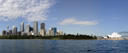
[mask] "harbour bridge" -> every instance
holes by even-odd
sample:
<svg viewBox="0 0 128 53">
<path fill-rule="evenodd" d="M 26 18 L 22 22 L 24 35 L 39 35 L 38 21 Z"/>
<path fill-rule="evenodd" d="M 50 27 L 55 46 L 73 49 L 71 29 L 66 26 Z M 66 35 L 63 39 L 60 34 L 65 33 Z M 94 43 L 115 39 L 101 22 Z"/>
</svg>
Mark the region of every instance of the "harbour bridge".
<svg viewBox="0 0 128 53">
<path fill-rule="evenodd" d="M 123 32 L 119 32 L 117 33 L 123 36 L 121 37 L 127 37 L 128 39 L 128 31 L 121 31 Z"/>
</svg>

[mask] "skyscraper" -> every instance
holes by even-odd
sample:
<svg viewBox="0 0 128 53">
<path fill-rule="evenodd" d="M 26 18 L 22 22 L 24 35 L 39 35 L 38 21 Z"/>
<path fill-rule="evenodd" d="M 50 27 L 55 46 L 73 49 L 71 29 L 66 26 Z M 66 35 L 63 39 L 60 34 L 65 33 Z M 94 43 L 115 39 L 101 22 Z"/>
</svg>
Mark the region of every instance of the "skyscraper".
<svg viewBox="0 0 128 53">
<path fill-rule="evenodd" d="M 41 23 L 41 29 L 45 29 L 45 23 Z"/>
<path fill-rule="evenodd" d="M 15 26 L 13 26 L 13 35 L 17 35 L 17 27 Z"/>
<path fill-rule="evenodd" d="M 23 21 L 20 25 L 20 31 L 23 32 L 24 30 L 24 23 Z"/>
<path fill-rule="evenodd" d="M 18 30 L 17 35 L 21 36 L 21 31 L 19 31 Z"/>
<path fill-rule="evenodd" d="M 30 25 L 30 32 L 34 30 L 33 29 Z"/>
<path fill-rule="evenodd" d="M 45 23 L 41 23 L 41 24 L 40 28 L 41 27 L 40 31 L 40 35 L 45 36 L 46 34 L 45 27 Z"/>
<path fill-rule="evenodd" d="M 9 35 L 12 35 L 12 30 L 9 30 Z"/>
<path fill-rule="evenodd" d="M 28 23 L 25 27 L 25 33 L 29 33 L 30 31 L 30 25 Z"/>
<path fill-rule="evenodd" d="M 58 28 L 55 27 L 51 28 L 53 31 L 54 36 L 56 36 L 57 32 L 57 29 Z"/>
<path fill-rule="evenodd" d="M 55 35 L 54 34 L 54 31 L 50 28 L 49 32 L 48 30 L 48 35 L 51 36 Z"/>
<path fill-rule="evenodd" d="M 7 25 L 7 28 L 6 35 L 9 35 L 9 25 Z"/>
<path fill-rule="evenodd" d="M 38 22 L 36 21 L 34 21 L 33 28 L 34 34 L 37 35 L 38 35 Z"/>
<path fill-rule="evenodd" d="M 5 36 L 6 35 L 6 31 L 4 29 L 2 32 L 2 36 Z"/>
<path fill-rule="evenodd" d="M 57 31 L 57 35 L 63 35 L 63 31 Z"/>
</svg>

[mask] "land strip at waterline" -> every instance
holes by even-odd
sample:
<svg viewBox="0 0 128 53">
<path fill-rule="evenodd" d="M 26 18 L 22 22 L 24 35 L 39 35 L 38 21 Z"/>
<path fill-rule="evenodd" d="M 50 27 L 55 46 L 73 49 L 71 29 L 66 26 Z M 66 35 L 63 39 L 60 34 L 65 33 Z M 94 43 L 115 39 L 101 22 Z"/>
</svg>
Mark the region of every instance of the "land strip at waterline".
<svg viewBox="0 0 128 53">
<path fill-rule="evenodd" d="M 88 39 L 86 40 L 93 39 L 97 39 L 97 37 L 96 36 L 84 35 L 73 35 L 69 34 L 71 35 L 65 35 L 51 36 L 43 36 L 39 35 L 35 36 L 31 35 L 27 36 L 29 35 L 17 36 L 19 35 L 6 36 L 0 36 L 0 39 L 71 39 L 69 40 L 78 39 L 84 40 Z"/>
</svg>

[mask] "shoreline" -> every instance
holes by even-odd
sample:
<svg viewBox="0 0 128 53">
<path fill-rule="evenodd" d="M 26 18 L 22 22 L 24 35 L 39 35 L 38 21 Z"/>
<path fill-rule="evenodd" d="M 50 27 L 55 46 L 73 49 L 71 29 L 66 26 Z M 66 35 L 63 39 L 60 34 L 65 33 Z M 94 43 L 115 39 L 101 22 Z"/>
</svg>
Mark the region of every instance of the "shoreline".
<svg viewBox="0 0 128 53">
<path fill-rule="evenodd" d="M 118 38 L 102 38 L 100 39 L 97 40 L 126 40 L 128 39 Z"/>
<path fill-rule="evenodd" d="M 1 40 L 128 40 L 128 39 L 0 39 Z"/>
<path fill-rule="evenodd" d="M 0 39 L 1 40 L 99 40 L 97 39 Z"/>
</svg>

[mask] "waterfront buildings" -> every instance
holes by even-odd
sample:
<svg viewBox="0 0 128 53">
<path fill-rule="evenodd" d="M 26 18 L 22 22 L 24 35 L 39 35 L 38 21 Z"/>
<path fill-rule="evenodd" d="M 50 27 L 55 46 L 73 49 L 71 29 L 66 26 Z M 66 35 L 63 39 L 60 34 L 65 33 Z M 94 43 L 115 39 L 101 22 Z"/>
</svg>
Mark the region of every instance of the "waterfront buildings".
<svg viewBox="0 0 128 53">
<path fill-rule="evenodd" d="M 30 35 L 34 35 L 34 32 L 32 31 L 30 31 Z"/>
<path fill-rule="evenodd" d="M 56 36 L 57 32 L 57 28 L 56 27 L 52 27 L 51 30 L 53 30 L 53 35 Z"/>
<path fill-rule="evenodd" d="M 13 26 L 13 35 L 17 35 L 17 27 L 15 26 Z"/>
<path fill-rule="evenodd" d="M 21 36 L 26 35 L 28 35 L 24 32 L 21 32 Z"/>
<path fill-rule="evenodd" d="M 41 23 L 40 28 L 41 28 L 40 31 L 40 35 L 45 36 L 46 35 L 45 24 L 46 23 Z"/>
<path fill-rule="evenodd" d="M 63 35 L 63 31 L 59 31 L 58 29 L 57 34 L 58 35 Z"/>
<path fill-rule="evenodd" d="M 20 31 L 23 32 L 24 32 L 24 23 L 23 21 L 20 25 Z"/>
<path fill-rule="evenodd" d="M 21 36 L 21 31 L 19 31 L 18 30 L 17 35 Z"/>
<path fill-rule="evenodd" d="M 12 30 L 9 30 L 9 35 L 12 35 Z"/>
<path fill-rule="evenodd" d="M 6 35 L 6 31 L 4 29 L 2 32 L 2 35 L 6 36 L 4 35 Z"/>
<path fill-rule="evenodd" d="M 28 24 L 26 25 L 25 26 L 25 33 L 28 35 L 30 35 L 30 25 Z"/>
<path fill-rule="evenodd" d="M 113 35 L 107 35 L 108 38 L 121 38 L 121 35 L 115 32 L 113 33 L 111 34 Z"/>
<path fill-rule="evenodd" d="M 28 23 L 25 27 L 25 33 L 29 33 L 30 31 L 30 25 Z"/>
<path fill-rule="evenodd" d="M 9 35 L 9 32 L 6 32 L 6 35 Z"/>
<path fill-rule="evenodd" d="M 40 30 L 40 35 L 45 36 L 45 30 L 41 29 Z"/>
<path fill-rule="evenodd" d="M 7 25 L 7 28 L 6 35 L 9 35 L 9 25 Z"/>
<path fill-rule="evenodd" d="M 40 28 L 45 30 L 45 23 L 41 23 Z"/>
<path fill-rule="evenodd" d="M 5 30 L 2 31 L 2 35 L 20 35 L 18 36 L 23 35 L 36 35 L 47 36 L 45 35 L 50 36 L 63 35 L 63 31 L 57 31 L 57 28 L 55 27 L 50 28 L 50 30 L 46 31 L 45 24 L 46 23 L 41 23 L 40 25 L 40 29 L 38 29 L 38 23 L 39 22 L 35 21 L 34 20 L 33 27 L 30 26 L 30 24 L 25 25 L 25 26 L 24 28 L 24 23 L 23 21 L 20 25 L 20 31 L 16 30 L 19 29 L 15 26 L 14 25 L 12 30 L 9 30 L 9 25 L 7 25 L 7 31 Z M 40 31 L 39 32 L 39 30 L 40 30 Z M 47 33 L 46 34 L 46 32 L 47 32 Z"/>
<path fill-rule="evenodd" d="M 48 35 L 51 36 L 55 35 L 54 34 L 54 31 L 50 28 L 49 32 L 48 30 Z"/>
<path fill-rule="evenodd" d="M 38 35 L 38 22 L 36 21 L 34 21 L 33 27 L 33 31 L 35 35 Z"/>
<path fill-rule="evenodd" d="M 104 38 L 98 38 L 100 41 L 100 39 L 103 40 L 101 39 L 106 40 L 122 40 L 124 39 L 120 36 L 123 36 L 115 32 L 110 35 L 104 36 L 102 37 Z"/>
<path fill-rule="evenodd" d="M 33 29 L 30 25 L 30 32 L 34 30 Z"/>
</svg>

